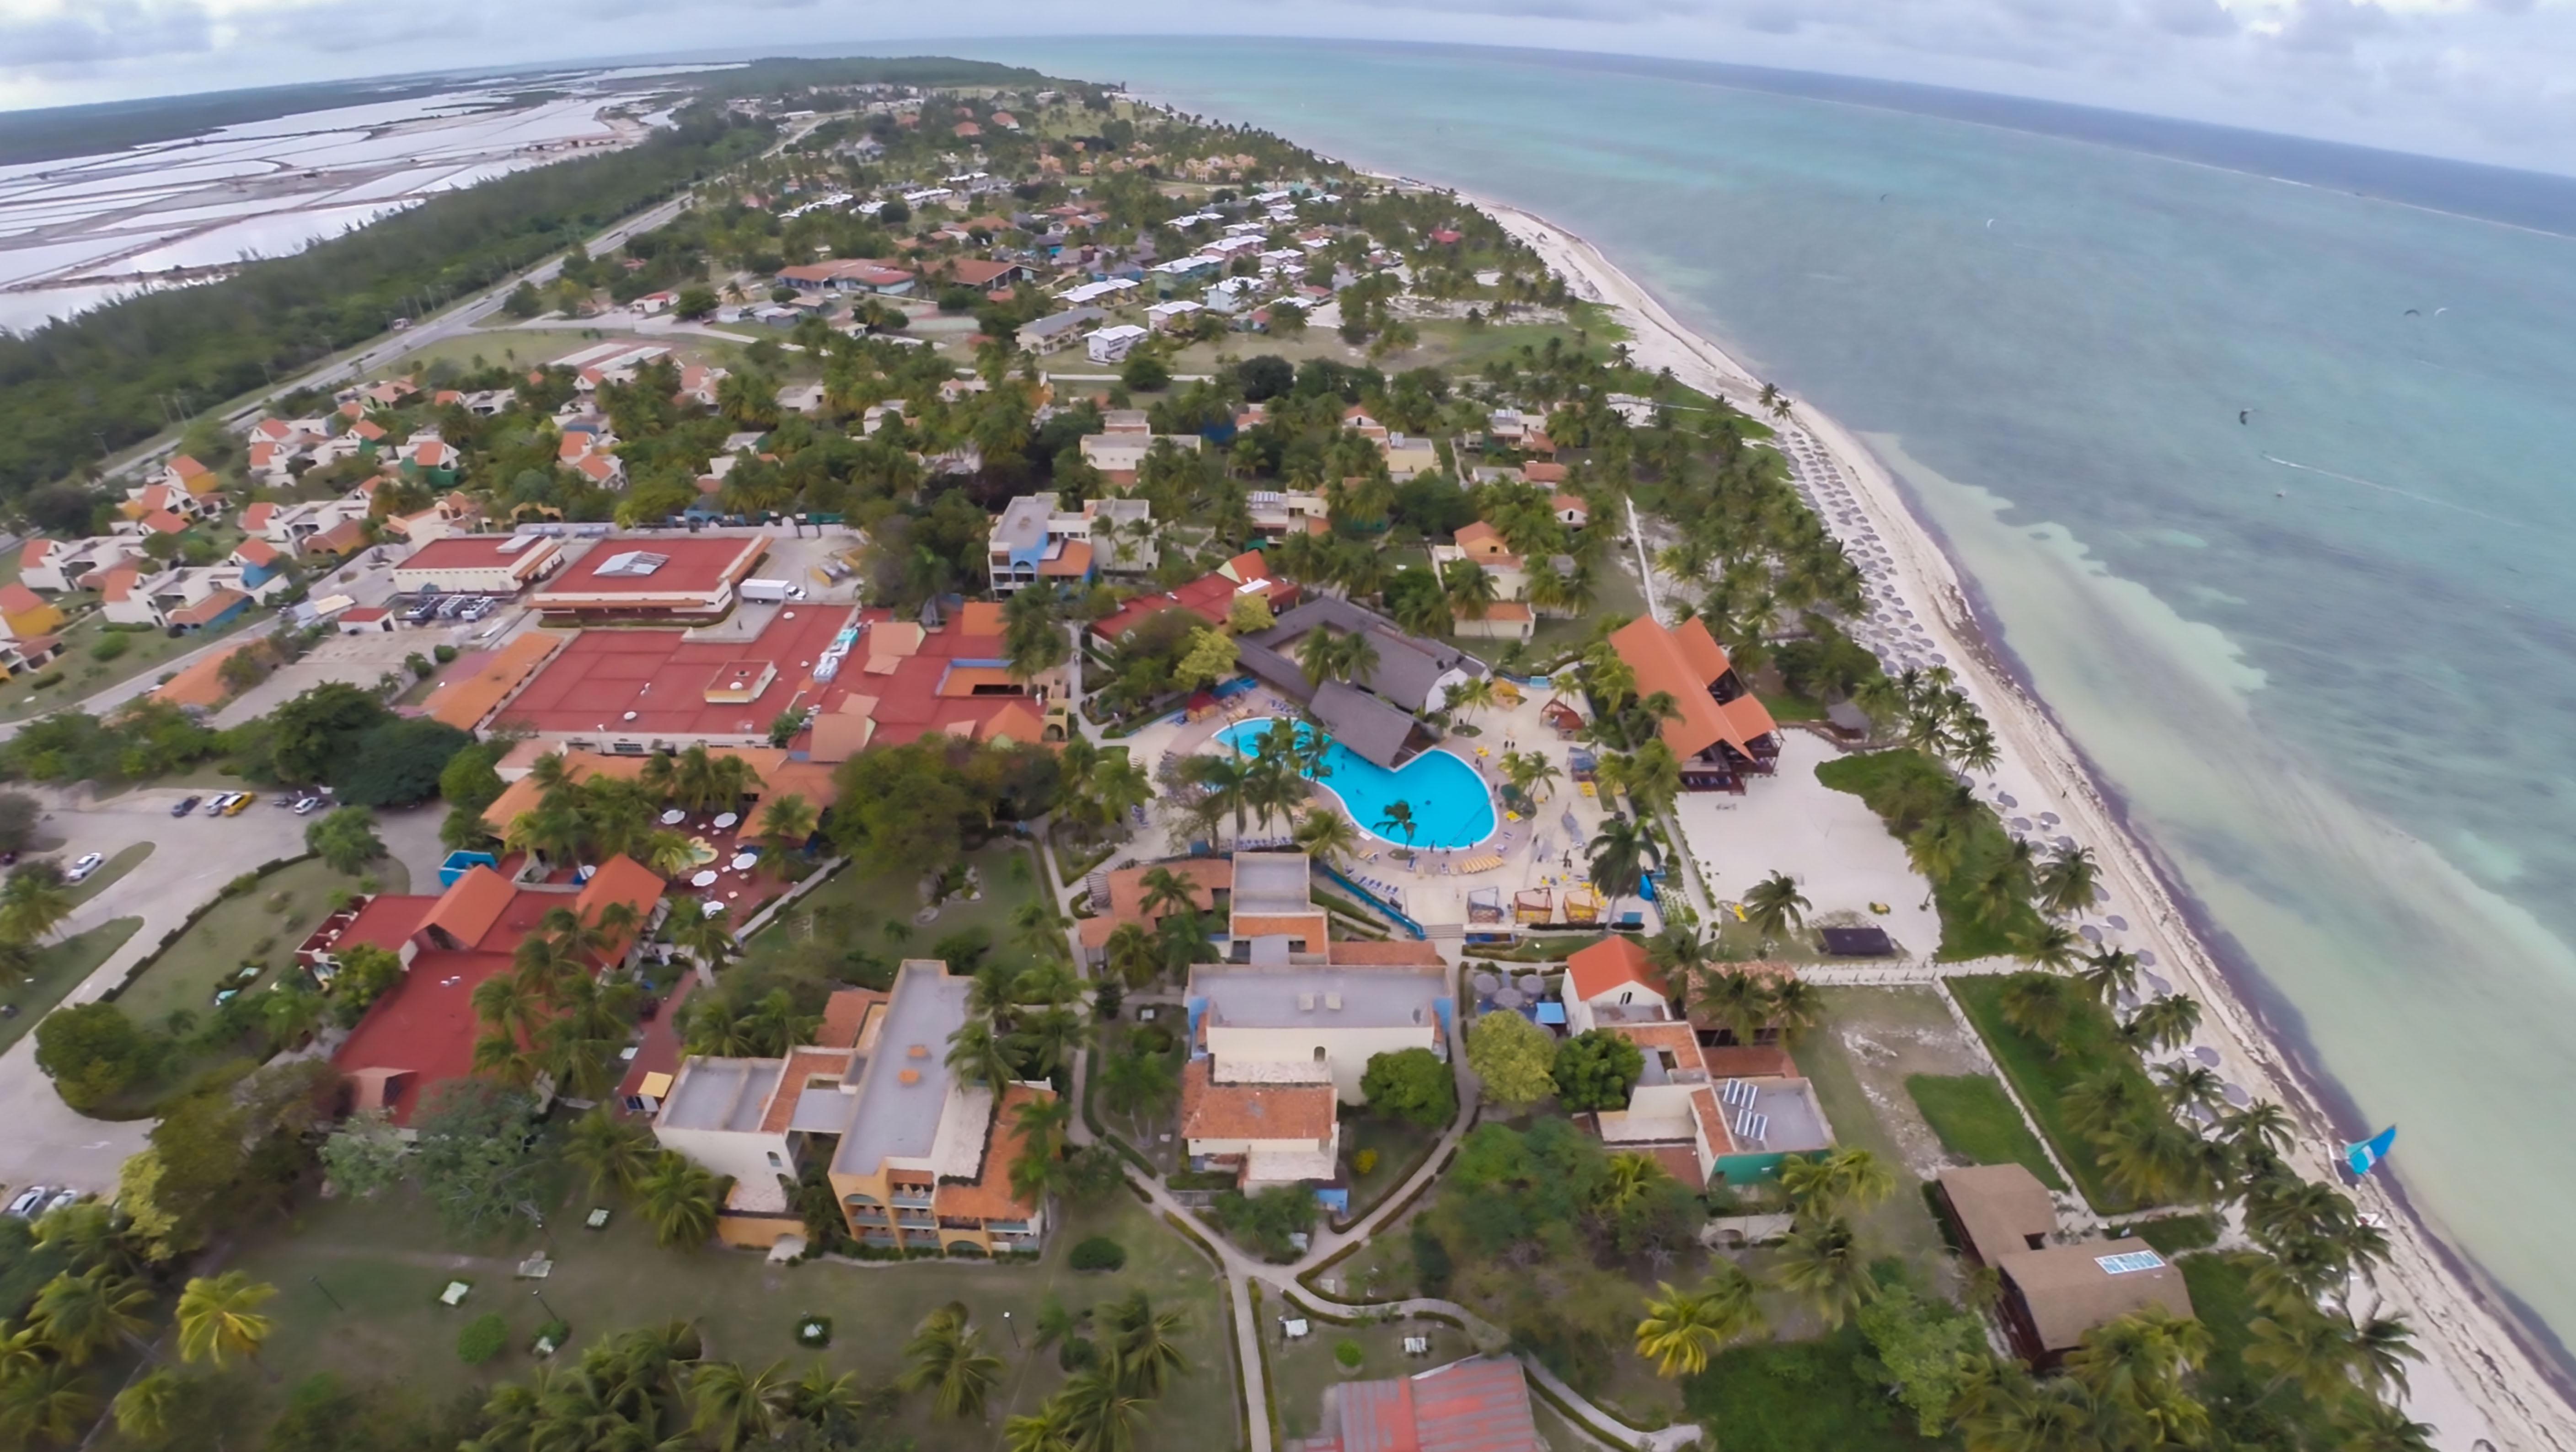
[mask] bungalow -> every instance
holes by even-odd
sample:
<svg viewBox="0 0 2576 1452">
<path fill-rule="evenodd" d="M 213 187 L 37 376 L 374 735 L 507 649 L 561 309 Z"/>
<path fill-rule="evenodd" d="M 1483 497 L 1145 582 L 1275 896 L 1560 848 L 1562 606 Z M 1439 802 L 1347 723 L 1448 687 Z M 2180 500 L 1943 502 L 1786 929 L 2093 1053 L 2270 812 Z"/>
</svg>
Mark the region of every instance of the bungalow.
<svg viewBox="0 0 2576 1452">
<path fill-rule="evenodd" d="M 1107 316 L 1103 310 L 1095 307 L 1077 306 L 1067 311 L 1040 318 L 1019 326 L 1015 333 L 1017 341 L 1030 352 L 1043 356 L 1068 346 L 1081 335 L 1081 330 Z"/>
<path fill-rule="evenodd" d="M 56 592 L 95 587 L 97 573 L 121 565 L 139 565 L 147 562 L 134 539 L 121 536 L 102 536 L 73 541 L 33 539 L 21 549 L 20 582 L 37 589 Z"/>
<path fill-rule="evenodd" d="M 64 626 L 66 617 L 60 608 L 38 595 L 23 582 L 13 581 L 0 586 L 0 632 L 15 641 L 28 641 L 54 635 Z"/>
<path fill-rule="evenodd" d="M 1685 790 L 1743 791 L 1746 776 L 1771 774 L 1779 752 L 1778 730 L 1767 710 L 1746 688 L 1724 649 L 1711 636 L 1704 621 L 1695 618 L 1674 629 L 1663 626 L 1650 617 L 1640 617 L 1610 635 L 1611 646 L 1634 674 L 1638 695 L 1669 694 L 1678 712 L 1661 723 L 1661 736 L 1681 762 Z"/>
<path fill-rule="evenodd" d="M 1136 281 L 1128 278 L 1111 278 L 1078 285 L 1061 294 L 1062 300 L 1078 307 L 1106 300 L 1114 306 L 1126 294 L 1136 291 L 1141 285 Z"/>
<path fill-rule="evenodd" d="M 189 455 L 179 454 L 173 456 L 167 464 L 149 477 L 149 482 L 163 485 L 200 499 L 217 492 L 221 481 L 210 469 Z"/>
<path fill-rule="evenodd" d="M 776 284 L 803 292 L 858 293 L 892 296 L 909 292 L 914 284 L 914 274 L 891 263 L 872 259 L 844 259 L 784 267 L 775 277 Z"/>
<path fill-rule="evenodd" d="M 918 271 L 924 284 L 935 289 L 959 286 L 986 293 L 991 293 L 1031 279 L 1030 271 L 1024 264 L 990 259 L 964 258 L 948 258 L 925 264 Z"/>
<path fill-rule="evenodd" d="M 1241 668 L 1311 709 L 1340 744 L 1375 764 L 1391 769 L 1414 752 L 1422 729 L 1417 718 L 1445 708 L 1450 689 L 1489 672 L 1482 661 L 1442 645 L 1406 634 L 1384 617 L 1328 595 L 1307 601 L 1280 615 L 1271 629 L 1237 639 Z M 1310 681 L 1297 657 L 1300 642 L 1315 631 L 1365 635 L 1376 653 L 1376 662 L 1354 681 Z"/>
<path fill-rule="evenodd" d="M 119 512 L 130 521 L 158 513 L 167 513 L 188 521 L 202 520 L 214 511 L 213 496 L 200 497 L 168 484 L 147 483 L 126 490 L 126 502 L 119 506 Z"/>
<path fill-rule="evenodd" d="M 1148 325 L 1154 332 L 1165 333 L 1187 330 L 1193 326 L 1196 315 L 1206 310 L 1203 304 L 1194 301 L 1177 300 L 1153 305 L 1147 309 Z"/>
<path fill-rule="evenodd" d="M 1167 445 L 1183 453 L 1201 452 L 1203 439 L 1197 434 L 1170 435 L 1116 431 L 1081 436 L 1078 446 L 1081 457 L 1094 468 L 1120 482 L 1132 481 L 1146 459 L 1158 445 Z"/>
<path fill-rule="evenodd" d="M 1998 1309 L 2014 1353 L 2037 1369 L 2053 1368 L 2080 1345 L 2084 1333 L 2127 1315 L 2154 1307 L 2185 1319 L 2195 1314 L 2181 1270 L 2137 1240 L 2088 1240 L 2051 1245 L 2059 1230 L 2054 1200 L 2027 1167 L 2015 1164 L 1942 1169 L 1934 1201 L 1970 1263 L 1994 1269 L 1999 1283 Z"/>
</svg>

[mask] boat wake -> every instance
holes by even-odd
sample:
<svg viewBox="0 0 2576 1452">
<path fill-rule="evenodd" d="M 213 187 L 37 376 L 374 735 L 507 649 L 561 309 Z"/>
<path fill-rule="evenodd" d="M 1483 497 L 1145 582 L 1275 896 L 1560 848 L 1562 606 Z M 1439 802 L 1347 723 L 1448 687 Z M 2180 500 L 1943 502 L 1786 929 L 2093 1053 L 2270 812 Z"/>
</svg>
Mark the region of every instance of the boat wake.
<svg viewBox="0 0 2576 1452">
<path fill-rule="evenodd" d="M 2455 502 L 2427 496 L 2397 487 L 2319 467 L 2300 463 L 2265 453 L 2259 456 L 2276 465 L 2349 483 L 2442 509 L 2460 513 L 2491 522 L 2516 528 L 2542 528 L 2532 522 L 2499 516 Z"/>
</svg>

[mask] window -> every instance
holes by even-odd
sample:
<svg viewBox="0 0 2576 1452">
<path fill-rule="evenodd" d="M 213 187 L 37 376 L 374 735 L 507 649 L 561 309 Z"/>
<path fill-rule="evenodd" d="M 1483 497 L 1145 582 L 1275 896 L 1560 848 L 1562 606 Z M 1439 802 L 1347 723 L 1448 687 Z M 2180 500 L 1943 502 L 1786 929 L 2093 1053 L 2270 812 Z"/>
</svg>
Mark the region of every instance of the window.
<svg viewBox="0 0 2576 1452">
<path fill-rule="evenodd" d="M 1328 1057 L 1325 1047 L 1318 1045 L 1313 1050 L 1313 1062 L 1324 1063 Z"/>
<path fill-rule="evenodd" d="M 782 1156 L 774 1151 L 769 1151 L 766 1156 L 769 1166 L 773 1170 L 781 1170 L 785 1167 Z"/>
<path fill-rule="evenodd" d="M 2165 1263 L 2158 1254 L 2149 1249 L 2096 1257 L 2096 1263 L 2108 1274 L 2114 1276 L 2162 1268 Z"/>
</svg>

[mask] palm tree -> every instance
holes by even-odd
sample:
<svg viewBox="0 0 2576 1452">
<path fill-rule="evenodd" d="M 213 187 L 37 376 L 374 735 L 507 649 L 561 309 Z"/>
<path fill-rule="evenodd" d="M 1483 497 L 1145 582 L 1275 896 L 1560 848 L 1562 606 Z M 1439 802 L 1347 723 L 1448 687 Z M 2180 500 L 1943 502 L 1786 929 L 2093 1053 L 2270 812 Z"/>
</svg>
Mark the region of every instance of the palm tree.
<svg viewBox="0 0 2576 1452">
<path fill-rule="evenodd" d="M 1770 982 L 1766 989 L 1765 1013 L 1771 1027 L 1776 1028 L 1784 1041 L 1794 1044 L 1826 1017 L 1825 1003 L 1820 991 L 1802 979 L 1794 977 L 1781 977 Z"/>
<path fill-rule="evenodd" d="M 1082 1452 L 1133 1452 L 1136 1434 L 1145 1414 L 1146 1398 L 1128 1389 L 1107 1368 L 1094 1368 L 1069 1377 L 1057 1394 L 1075 1431 L 1075 1446 Z"/>
<path fill-rule="evenodd" d="M 1293 835 L 1296 846 L 1311 858 L 1330 864 L 1348 863 L 1359 847 L 1360 835 L 1357 826 L 1342 813 L 1327 807 L 1317 806 L 1310 809 L 1298 819 Z"/>
<path fill-rule="evenodd" d="M 2374 1316 L 2355 1325 L 2352 1341 L 2352 1367 L 2363 1384 L 2375 1397 L 2404 1396 L 2409 1390 L 2406 1362 L 2423 1360 L 2422 1353 L 2412 1346 L 2412 1329 L 2402 1317 Z"/>
<path fill-rule="evenodd" d="M 2095 999 L 2107 1007 L 2114 1005 L 2122 993 L 2134 993 L 2137 985 L 2140 964 L 2135 954 L 2115 948 L 2105 949 L 2086 958 L 2084 968 L 2078 971 L 2077 978 L 2092 994 Z"/>
<path fill-rule="evenodd" d="M 2246 1365 L 2254 1370 L 2270 1374 L 2267 1391 L 2294 1384 L 2310 1399 L 2327 1403 L 2349 1391 L 2352 1354 L 2352 1326 L 2340 1318 L 2305 1307 L 2291 1307 L 2280 1315 L 2258 1317 L 2248 1324 L 2252 1340 L 2242 1353 Z"/>
<path fill-rule="evenodd" d="M 1498 700 L 1494 680 L 1489 676 L 1474 676 L 1465 682 L 1451 688 L 1448 693 L 1448 705 L 1453 711 L 1472 716 L 1474 712 L 1493 707 Z M 1491 584 L 1491 577 L 1479 568 L 1476 573 Z M 1475 612 L 1461 612 L 1481 616 L 1482 608 L 1481 604 Z M 1508 768 L 1510 759 L 1507 755 L 1504 762 Z"/>
<path fill-rule="evenodd" d="M 18 866 L 0 886 L 0 941 L 31 946 L 50 936 L 75 907 L 60 868 L 47 859 Z"/>
<path fill-rule="evenodd" d="M 1300 669 L 1310 686 L 1316 686 L 1337 673 L 1340 659 L 1335 633 L 1328 628 L 1320 627 L 1300 638 L 1297 652 Z"/>
<path fill-rule="evenodd" d="M 1665 982 L 1686 990 L 1696 982 L 1712 961 L 1711 946 L 1692 926 L 1677 923 L 1667 927 L 1646 943 L 1649 961 L 1662 975 Z"/>
<path fill-rule="evenodd" d="M 1624 815 L 1606 817 L 1598 834 L 1587 844 L 1589 880 L 1596 889 L 1612 899 L 1637 895 L 1650 861 L 1659 859 L 1659 849 L 1638 823 Z"/>
<path fill-rule="evenodd" d="M 117 1275 L 102 1265 L 81 1274 L 59 1273 L 38 1292 L 29 1317 L 61 1359 L 74 1366 L 85 1365 L 94 1355 L 121 1340 L 141 1346 L 141 1334 L 151 1326 L 146 1314 L 152 1300 L 150 1289 L 138 1278 Z"/>
<path fill-rule="evenodd" d="M 1141 988 L 1155 977 L 1162 965 L 1161 953 L 1152 933 L 1138 923 L 1124 923 L 1112 930 L 1103 947 L 1108 970 L 1116 975 L 1130 988 Z"/>
<path fill-rule="evenodd" d="M 2287 1111 L 2273 1101 L 2261 1100 L 2224 1115 L 2222 1129 L 2228 1140 L 2242 1151 L 2260 1147 L 2276 1155 L 2286 1150 L 2294 1134 Z"/>
<path fill-rule="evenodd" d="M 56 1362 L 22 1374 L 0 1387 L 0 1433 L 19 1445 L 47 1442 L 68 1445 L 79 1441 L 97 1417 L 99 1403 L 89 1379 L 67 1362 Z"/>
<path fill-rule="evenodd" d="M 2068 980 L 2049 974 L 2025 973 L 2010 976 L 1999 995 L 1999 1006 L 2006 1023 L 2047 1047 L 2052 1059 L 2062 1052 L 2064 1035 L 2074 1019 L 2075 1003 Z"/>
<path fill-rule="evenodd" d="M 1682 791 L 1681 765 L 1670 746 L 1659 738 L 1649 738 L 1629 756 L 1618 771 L 1618 784 L 1645 815 L 1657 815 L 1668 809 Z"/>
<path fill-rule="evenodd" d="M 1803 926 L 1803 913 L 1812 905 L 1798 890 L 1795 880 L 1777 871 L 1747 891 L 1743 903 L 1747 920 L 1766 945 Z"/>
<path fill-rule="evenodd" d="M 575 1121 L 567 1133 L 562 1152 L 567 1161 L 588 1174 L 594 1195 L 611 1182 L 630 1191 L 652 1167 L 656 1154 L 655 1141 L 647 1125 L 615 1116 L 603 1103 Z"/>
<path fill-rule="evenodd" d="M 972 1018 L 951 1035 L 945 1061 L 948 1067 L 967 1082 L 997 1089 L 1018 1077 L 1002 1037 L 989 1018 Z"/>
<path fill-rule="evenodd" d="M 1150 921 L 1178 911 L 1195 911 L 1200 905 L 1195 884 L 1166 867 L 1155 867 L 1146 871 L 1138 880 L 1141 891 L 1139 905 L 1142 916 Z"/>
<path fill-rule="evenodd" d="M 2098 870 L 2090 850 L 2079 846 L 2053 855 L 2036 875 L 2035 886 L 2037 902 L 2049 913 L 2059 915 L 2072 914 L 2091 904 L 2097 892 Z"/>
<path fill-rule="evenodd" d="M 1062 1154 L 1072 1114 L 1072 1101 L 1052 1094 L 1020 1103 L 1013 1116 L 1013 1124 L 1023 1139 L 1020 1153 L 1007 1168 L 1013 1195 L 1025 1203 L 1039 1203 L 1061 1183 L 1064 1172 Z"/>
<path fill-rule="evenodd" d="M 1965 818 L 1945 816 L 1931 821 L 1908 836 L 1905 841 L 1909 865 L 1927 880 L 1927 891 L 1924 906 L 1929 907 L 1938 888 L 1960 870 L 1975 840 L 1974 829 Z"/>
<path fill-rule="evenodd" d="M 794 1388 L 782 1360 L 753 1373 L 729 1361 L 702 1364 L 690 1377 L 691 1429 L 702 1436 L 711 1436 L 723 1452 L 734 1452 L 746 1442 L 763 1442 L 773 1437 Z"/>
<path fill-rule="evenodd" d="M 1142 1398 L 1160 1398 L 1172 1377 L 1188 1371 L 1188 1361 L 1180 1346 L 1189 1320 L 1181 1310 L 1156 1311 L 1144 1291 L 1139 1290 L 1107 1306 L 1100 1318 L 1108 1367 L 1122 1389 Z"/>
<path fill-rule="evenodd" d="M 1802 1216 L 1810 1219 L 1834 1217 L 1849 1208 L 1866 1209 L 1886 1199 L 1896 1189 L 1895 1173 L 1866 1149 L 1846 1147 L 1820 1155 L 1791 1155 L 1781 1167 L 1781 1183 Z"/>
<path fill-rule="evenodd" d="M 760 836 L 778 850 L 787 851 L 801 847 L 813 837 L 819 823 L 819 814 L 800 794 L 785 793 L 765 803 L 760 816 Z"/>
<path fill-rule="evenodd" d="M 910 1363 L 895 1381 L 903 1391 L 932 1390 L 936 1411 L 954 1417 L 979 1416 L 1005 1364 L 1000 1357 L 984 1349 L 980 1333 L 969 1326 L 967 1307 L 954 1301 L 933 1311 L 923 1320 L 903 1349 Z"/>
<path fill-rule="evenodd" d="M 655 1229 L 658 1244 L 672 1248 L 701 1246 L 713 1235 L 721 1213 L 722 1193 L 728 1182 L 678 1154 L 665 1151 L 636 1185 L 640 1211 Z"/>
<path fill-rule="evenodd" d="M 1411 803 L 1400 798 L 1387 804 L 1375 827 L 1382 834 L 1393 831 L 1402 832 L 1409 854 L 1418 829 Z"/>
<path fill-rule="evenodd" d="M 1838 1216 L 1809 1222 L 1796 1227 L 1784 1242 L 1776 1273 L 1778 1284 L 1809 1299 L 1830 1328 L 1839 1328 L 1850 1314 L 1875 1295 L 1875 1287 L 1850 1224 Z"/>
<path fill-rule="evenodd" d="M 111 1410 L 119 1432 L 128 1438 L 141 1443 L 158 1443 L 169 1433 L 173 1414 L 177 1411 L 183 1388 L 180 1378 L 167 1367 L 159 1367 L 136 1379 L 115 1397 Z"/>
<path fill-rule="evenodd" d="M 2335 1444 L 2342 1452 L 2433 1452 L 2435 1427 L 2411 1419 L 2402 1408 L 2371 1399 L 2346 1399 L 2328 1416 Z"/>
<path fill-rule="evenodd" d="M 1635 1342 L 1638 1353 L 1656 1361 L 1658 1375 L 1668 1378 L 1703 1372 L 1712 1353 L 1728 1342 L 1759 1327 L 1763 1319 L 1755 1298 L 1757 1283 L 1733 1261 L 1714 1261 L 1712 1272 L 1694 1291 L 1678 1291 L 1668 1283 L 1658 1283 L 1658 1296 L 1647 1299 L 1647 1316 L 1637 1325 Z"/>
<path fill-rule="evenodd" d="M 1012 1416 L 1005 1420 L 1003 1431 L 1005 1452 L 1078 1452 L 1073 1409 L 1062 1396 L 1048 1398 L 1035 1413 Z"/>
<path fill-rule="evenodd" d="M 2060 923 L 2043 920 L 2036 928 L 2021 935 L 2014 941 L 2014 956 L 2035 967 L 2062 973 L 2083 957 L 2085 940 Z"/>
<path fill-rule="evenodd" d="M 1133 1116 L 1155 1111 L 1169 1104 L 1178 1093 L 1179 1083 L 1167 1057 L 1153 1052 L 1131 1051 L 1112 1055 L 1102 1067 L 1100 1085 L 1105 1105 L 1114 1113 Z"/>
<path fill-rule="evenodd" d="M 2213 1070 L 2196 1062 L 2187 1061 L 2179 1064 L 2158 1067 L 2155 1072 L 2167 1102 L 2178 1111 L 2198 1108 L 2215 1112 L 2225 1101 L 2225 1081 Z"/>
<path fill-rule="evenodd" d="M 1206 792 L 1211 801 L 1221 803 L 1232 811 L 1237 839 L 1244 835 L 1254 773 L 1252 765 L 1235 752 L 1190 757 L 1184 766 L 1187 778 Z"/>
<path fill-rule="evenodd" d="M 2199 1003 L 2188 995 L 2174 994 L 2151 1001 L 2131 1017 L 2129 1028 L 2144 1042 L 2161 1051 L 2187 1043 L 2197 1031 L 2202 1015 Z"/>
<path fill-rule="evenodd" d="M 1561 778 L 1560 770 L 1542 753 L 1534 750 L 1527 752 L 1514 752 L 1505 754 L 1502 764 L 1506 779 L 1513 789 L 1535 806 L 1552 796 L 1552 784 Z"/>
<path fill-rule="evenodd" d="M 725 917 L 700 911 L 676 910 L 666 930 L 672 945 L 689 954 L 694 961 L 696 975 L 701 987 L 713 987 L 717 974 L 740 946 L 733 929 Z"/>
<path fill-rule="evenodd" d="M 212 1278 L 196 1277 L 187 1282 L 178 1301 L 175 1314 L 183 1359 L 190 1362 L 205 1360 L 221 1368 L 228 1355 L 239 1353 L 256 1364 L 259 1351 L 273 1329 L 273 1320 L 258 1310 L 278 1293 L 275 1286 L 254 1281 L 237 1269 Z"/>
</svg>

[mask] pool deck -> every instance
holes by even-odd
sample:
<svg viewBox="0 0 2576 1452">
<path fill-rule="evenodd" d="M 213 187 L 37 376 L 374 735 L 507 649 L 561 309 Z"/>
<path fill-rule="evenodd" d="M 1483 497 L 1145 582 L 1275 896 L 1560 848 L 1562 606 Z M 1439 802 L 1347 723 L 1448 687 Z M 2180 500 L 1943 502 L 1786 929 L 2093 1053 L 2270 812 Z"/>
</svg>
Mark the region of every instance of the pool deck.
<svg viewBox="0 0 2576 1452">
<path fill-rule="evenodd" d="M 1469 923 L 1469 893 L 1482 889 L 1500 889 L 1508 916 L 1514 893 L 1545 886 L 1562 898 L 1566 888 L 1583 882 L 1585 847 L 1607 814 L 1599 800 L 1585 797 L 1572 779 L 1568 758 L 1576 743 L 1561 740 L 1540 718 L 1545 692 L 1524 691 L 1519 705 L 1478 710 L 1470 720 L 1480 735 L 1453 738 L 1439 746 L 1474 768 L 1491 793 L 1501 786 L 1500 771 L 1491 764 L 1506 750 L 1539 752 L 1559 768 L 1560 778 L 1546 787 L 1537 816 L 1516 821 L 1495 801 L 1500 833 L 1471 848 L 1424 849 L 1412 857 L 1359 822 L 1367 846 L 1340 868 L 1425 926 Z M 1161 720 L 1122 740 L 1136 763 L 1152 772 L 1164 758 L 1212 750 L 1217 733 L 1242 721 L 1297 714 L 1294 704 L 1265 689 L 1228 700 L 1224 709 L 1198 721 Z M 1157 806 L 1122 857 L 1142 862 L 1187 852 L 1188 840 L 1174 836 L 1175 821 Z M 1638 898 L 1605 904 L 1604 923 L 1627 911 L 1642 911 L 1649 932 L 1661 928 L 1660 915 Z M 1247 840 L 1256 845 L 1285 838 L 1286 828 L 1276 822 L 1266 830 L 1256 821 Z M 1503 866 L 1482 872 L 1460 871 L 1463 861 L 1500 855 Z M 1326 788 L 1315 795 L 1340 812 L 1341 801 Z M 1569 834 L 1562 820 L 1570 813 L 1576 828 Z"/>
</svg>

